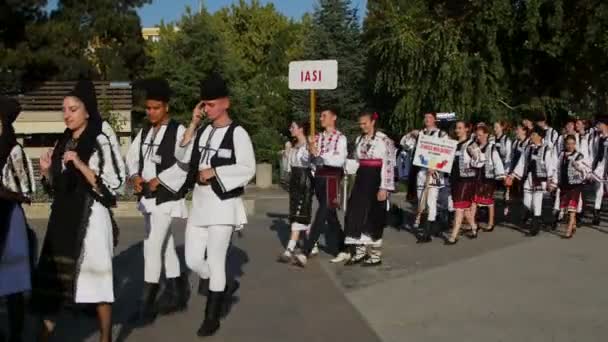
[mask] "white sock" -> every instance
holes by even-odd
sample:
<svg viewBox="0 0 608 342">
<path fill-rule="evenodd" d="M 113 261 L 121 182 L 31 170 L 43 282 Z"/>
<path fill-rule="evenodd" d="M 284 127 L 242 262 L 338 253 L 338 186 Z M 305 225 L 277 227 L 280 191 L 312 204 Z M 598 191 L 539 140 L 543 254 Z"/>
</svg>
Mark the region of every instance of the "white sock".
<svg viewBox="0 0 608 342">
<path fill-rule="evenodd" d="M 292 251 L 294 250 L 297 242 L 296 240 L 289 240 L 287 247 L 287 250 Z"/>
</svg>

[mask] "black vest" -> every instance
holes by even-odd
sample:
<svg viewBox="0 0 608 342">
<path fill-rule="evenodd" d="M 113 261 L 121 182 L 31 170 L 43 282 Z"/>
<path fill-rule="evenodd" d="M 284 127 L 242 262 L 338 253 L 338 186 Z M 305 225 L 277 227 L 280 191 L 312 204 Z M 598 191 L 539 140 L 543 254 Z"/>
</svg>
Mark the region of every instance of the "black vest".
<svg viewBox="0 0 608 342">
<path fill-rule="evenodd" d="M 229 127 L 218 149 L 229 150 L 230 152 L 230 158 L 220 158 L 217 152 L 210 160 L 210 164 L 213 169 L 222 166 L 233 165 L 237 163 L 234 146 L 234 131 L 239 125 L 233 122 Z M 191 158 L 188 179 L 187 181 L 188 189 L 192 189 L 197 181 L 201 156 L 200 142 L 203 133 L 208 126 L 206 126 L 198 131 L 195 139 Z M 221 200 L 225 200 L 242 196 L 244 193 L 244 187 L 239 187 L 227 192 L 222 183 L 220 178 L 215 177 L 209 181 L 213 191 Z M 209 146 L 212 135 L 210 134 L 205 146 Z"/>
<path fill-rule="evenodd" d="M 170 168 L 177 163 L 177 159 L 175 157 L 175 148 L 179 123 L 172 118 L 168 123 L 162 140 L 158 147 L 156 155 L 161 157 L 161 163 L 155 163 L 157 176 L 164 171 Z M 185 183 L 180 190 L 175 193 L 171 190 L 167 188 L 161 183 L 154 194 L 157 205 L 167 202 L 179 200 L 185 197 L 188 190 Z M 144 154 L 143 150 L 144 142 L 151 127 L 147 126 L 142 129 L 140 144 L 139 167 L 139 175 L 142 175 L 144 163 Z M 155 144 L 152 139 L 149 144 Z"/>
</svg>

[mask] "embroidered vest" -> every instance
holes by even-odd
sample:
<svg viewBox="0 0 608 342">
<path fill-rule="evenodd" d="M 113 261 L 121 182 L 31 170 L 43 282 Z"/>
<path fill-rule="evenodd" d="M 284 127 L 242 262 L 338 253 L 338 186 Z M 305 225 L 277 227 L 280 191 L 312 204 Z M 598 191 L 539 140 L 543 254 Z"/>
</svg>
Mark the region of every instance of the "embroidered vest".
<svg viewBox="0 0 608 342">
<path fill-rule="evenodd" d="M 478 174 L 476 169 L 470 166 L 470 161 L 472 157 L 469 152 L 469 147 L 476 143 L 469 140 L 463 142 L 458 144 L 453 165 L 452 172 L 452 177 L 456 179 L 475 178 Z"/>
<path fill-rule="evenodd" d="M 156 173 L 157 175 L 170 168 L 177 163 L 177 159 L 175 157 L 175 148 L 179 123 L 172 118 L 168 123 L 162 140 L 157 149 L 156 156 L 160 157 L 160 163 L 155 163 Z M 185 197 L 187 189 L 185 183 L 179 191 L 174 193 L 161 184 L 160 184 L 154 194 L 157 205 L 168 202 L 179 200 Z M 142 129 L 141 136 L 139 156 L 139 168 L 138 173 L 142 176 L 144 164 L 144 155 L 143 148 L 145 140 L 151 127 L 148 125 Z M 150 144 L 154 143 L 153 138 L 152 137 Z"/>
<path fill-rule="evenodd" d="M 580 152 L 576 152 L 569 156 L 564 152 L 560 159 L 560 177 L 559 181 L 561 185 L 579 185 L 584 183 L 584 179 L 582 174 L 574 166 L 574 162 L 583 162 L 584 157 Z"/>
<path fill-rule="evenodd" d="M 231 123 L 220 144 L 218 150 L 225 150 L 230 151 L 230 157 L 220 157 L 218 152 L 210 159 L 210 164 L 212 168 L 236 164 L 236 159 L 234 145 L 234 131 L 239 125 L 233 122 Z M 197 147 L 199 147 L 203 132 L 205 131 L 208 126 L 198 130 L 194 143 L 190 164 L 188 177 L 186 182 L 187 188 L 192 189 L 194 186 L 198 177 L 200 158 L 201 160 L 201 150 Z M 215 194 L 222 200 L 239 197 L 244 194 L 244 187 L 239 187 L 227 192 L 220 180 L 216 177 L 210 180 L 210 185 Z M 206 144 L 207 145 L 211 136 L 210 135 Z"/>
<path fill-rule="evenodd" d="M 533 179 L 541 181 L 547 180 L 547 166 L 545 160 L 546 153 L 548 152 L 549 148 L 546 144 L 541 146 L 528 146 L 527 163 L 526 162 L 527 167 L 524 173 L 524 179 L 528 177 L 526 176 L 531 173 L 533 178 Z"/>
</svg>

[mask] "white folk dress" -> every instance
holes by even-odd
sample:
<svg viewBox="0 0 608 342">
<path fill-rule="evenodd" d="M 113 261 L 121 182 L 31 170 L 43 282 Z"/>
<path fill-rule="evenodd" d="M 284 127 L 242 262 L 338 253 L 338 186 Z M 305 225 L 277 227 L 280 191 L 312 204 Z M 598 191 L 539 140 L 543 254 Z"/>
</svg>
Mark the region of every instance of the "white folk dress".
<svg viewBox="0 0 608 342">
<path fill-rule="evenodd" d="M 76 287 L 75 303 L 95 303 L 106 302 L 110 303 L 114 301 L 112 261 L 113 255 L 113 246 L 112 223 L 110 210 L 98 201 L 94 201 L 85 238 L 81 265 Z M 96 150 L 92 155 L 88 164 L 92 171 L 99 176 L 107 188 L 115 195 L 121 194 L 126 175 L 125 165 L 121 156 L 115 133 L 110 126 L 104 123 L 103 134 L 96 137 L 101 150 Z"/>
</svg>

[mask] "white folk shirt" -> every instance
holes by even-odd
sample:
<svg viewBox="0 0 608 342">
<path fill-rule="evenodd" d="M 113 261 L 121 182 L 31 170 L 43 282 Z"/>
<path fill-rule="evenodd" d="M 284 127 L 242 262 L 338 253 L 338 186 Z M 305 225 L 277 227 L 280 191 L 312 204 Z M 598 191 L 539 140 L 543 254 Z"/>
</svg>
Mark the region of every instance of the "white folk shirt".
<svg viewBox="0 0 608 342">
<path fill-rule="evenodd" d="M 357 161 L 368 159 L 382 159 L 382 164 L 380 189 L 391 191 L 395 190 L 394 180 L 395 178 L 396 152 L 393 141 L 385 134 L 381 132 L 376 132 L 373 137 L 363 136 L 358 138 L 355 151 L 355 157 Z"/>
<path fill-rule="evenodd" d="M 308 144 L 300 144 L 302 145 L 297 145 L 293 147 L 289 150 L 288 157 L 288 163 L 287 170 L 291 170 L 291 168 L 295 167 L 306 168 L 310 168 L 310 154 L 308 150 Z"/>
<path fill-rule="evenodd" d="M 13 147 L 3 168 L 0 174 L 0 184 L 8 190 L 22 195 L 29 198 L 35 193 L 35 186 L 33 170 L 31 161 L 25 153 L 21 145 L 18 144 Z"/>
<path fill-rule="evenodd" d="M 238 197 L 222 200 L 217 196 L 210 185 L 201 185 L 197 183 L 193 191 L 192 208 L 189 219 L 189 225 L 204 227 L 216 225 L 231 225 L 240 230 L 247 222 L 246 210 L 242 198 Z M 246 186 L 255 175 L 256 167 L 255 155 L 251 140 L 245 129 L 239 126 L 235 128 L 233 138 L 236 164 L 216 167 L 214 172 L 226 191 L 231 191 L 237 188 Z M 229 126 L 217 128 L 209 124 L 204 130 L 197 147 L 201 152 L 201 158 L 198 171 L 211 168 L 211 160 L 217 153 Z M 183 153 L 179 159 L 184 163 L 190 163 L 195 137 L 193 137 L 189 143 L 183 147 Z M 218 157 L 222 157 L 222 153 L 230 153 L 230 151 L 220 151 Z M 226 159 L 232 156 L 226 155 Z"/>
<path fill-rule="evenodd" d="M 319 155 L 313 158 L 313 167 L 329 166 L 330 167 L 344 168 L 348 152 L 347 149 L 347 139 L 340 131 L 336 130 L 330 133 L 326 131 L 316 135 L 316 145 L 319 152 Z"/>
<path fill-rule="evenodd" d="M 149 130 L 144 140 L 142 153 L 144 158 L 142 174 L 140 175 L 146 183 L 157 177 L 161 184 L 171 191 L 177 192 L 181 189 L 187 178 L 187 168 L 181 166 L 177 163 L 157 175 L 156 171 L 157 159 L 156 154 L 166 131 L 168 125 L 163 125 L 155 132 L 154 127 Z M 188 212 L 184 198 L 176 201 L 170 201 L 157 205 L 155 198 L 142 198 L 139 203 L 138 208 L 142 213 L 147 214 L 154 212 L 160 212 L 178 218 L 184 218 L 188 217 Z M 142 131 L 140 131 L 131 145 L 126 157 L 128 172 L 130 178 L 138 175 Z M 181 149 L 179 145 L 185 132 L 184 125 L 179 125 L 177 132 L 175 152 L 177 157 Z"/>
</svg>

